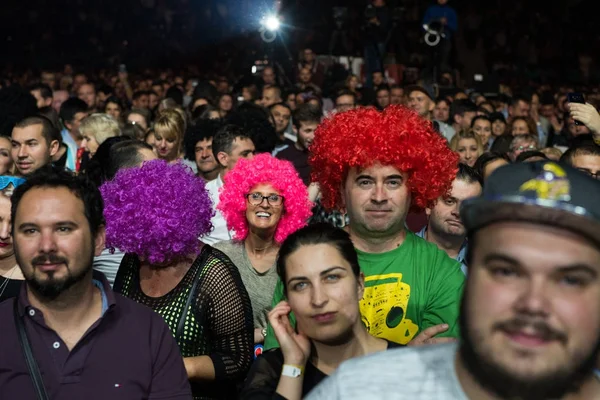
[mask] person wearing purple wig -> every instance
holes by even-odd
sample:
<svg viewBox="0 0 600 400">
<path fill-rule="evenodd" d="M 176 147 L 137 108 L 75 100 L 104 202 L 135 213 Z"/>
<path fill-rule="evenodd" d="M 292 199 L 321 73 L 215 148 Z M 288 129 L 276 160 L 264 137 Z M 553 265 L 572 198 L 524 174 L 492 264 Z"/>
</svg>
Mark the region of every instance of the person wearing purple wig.
<svg viewBox="0 0 600 400">
<path fill-rule="evenodd" d="M 105 206 L 107 245 L 126 252 L 115 279 L 114 290 L 151 308 L 163 317 L 173 333 L 181 351 L 195 399 L 228 399 L 237 397 L 237 385 L 243 381 L 252 361 L 253 346 L 252 337 L 252 311 L 250 299 L 236 267 L 225 254 L 201 242 L 198 238 L 212 229 L 210 221 L 213 214 L 210 198 L 205 188 L 204 180 L 194 175 L 192 170 L 180 163 L 170 164 L 163 160 L 145 162 L 140 168 L 120 170 L 114 179 L 105 183 L 101 188 Z"/>
<path fill-rule="evenodd" d="M 228 256 L 238 268 L 252 304 L 254 325 L 254 344 L 263 343 L 268 322 L 267 315 L 271 308 L 273 294 L 277 281 L 275 262 L 280 245 L 288 235 L 305 226 L 311 214 L 311 203 L 308 198 L 308 192 L 296 170 L 291 162 L 277 159 L 266 153 L 256 155 L 253 159 L 240 159 L 234 168 L 226 175 L 218 207 L 226 220 L 228 229 L 235 232 L 233 240 L 216 243 L 214 246 Z"/>
</svg>

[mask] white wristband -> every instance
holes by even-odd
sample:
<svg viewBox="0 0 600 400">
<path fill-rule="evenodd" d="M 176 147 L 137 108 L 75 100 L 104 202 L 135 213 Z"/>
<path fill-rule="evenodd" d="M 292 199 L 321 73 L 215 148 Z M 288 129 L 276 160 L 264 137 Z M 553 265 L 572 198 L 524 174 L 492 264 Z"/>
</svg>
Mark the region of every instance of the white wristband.
<svg viewBox="0 0 600 400">
<path fill-rule="evenodd" d="M 282 372 L 282 376 L 293 377 L 291 378 L 296 378 L 302 375 L 303 373 L 303 369 L 298 367 L 298 366 L 288 364 L 284 364 L 283 367 Z"/>
</svg>

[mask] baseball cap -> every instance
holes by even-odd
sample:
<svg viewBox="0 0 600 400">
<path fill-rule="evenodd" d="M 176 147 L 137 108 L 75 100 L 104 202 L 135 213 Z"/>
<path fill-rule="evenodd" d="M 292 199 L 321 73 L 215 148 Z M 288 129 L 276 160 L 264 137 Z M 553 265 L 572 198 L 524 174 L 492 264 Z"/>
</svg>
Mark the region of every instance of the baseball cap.
<svg viewBox="0 0 600 400">
<path fill-rule="evenodd" d="M 565 164 L 545 160 L 532 163 L 519 163 L 500 167 L 491 174 L 480 197 L 467 200 L 461 206 L 460 214 L 467 231 L 472 232 L 495 222 L 514 221 L 530 222 L 562 228 L 584 236 L 600 247 L 600 186 L 600 182 Z"/>
<path fill-rule="evenodd" d="M 407 87 L 406 87 L 405 91 L 407 95 L 410 95 L 410 93 L 417 91 L 422 93 L 429 97 L 432 100 L 434 100 L 434 96 L 431 90 L 429 90 L 426 88 L 422 86 L 416 85 L 412 85 Z"/>
</svg>

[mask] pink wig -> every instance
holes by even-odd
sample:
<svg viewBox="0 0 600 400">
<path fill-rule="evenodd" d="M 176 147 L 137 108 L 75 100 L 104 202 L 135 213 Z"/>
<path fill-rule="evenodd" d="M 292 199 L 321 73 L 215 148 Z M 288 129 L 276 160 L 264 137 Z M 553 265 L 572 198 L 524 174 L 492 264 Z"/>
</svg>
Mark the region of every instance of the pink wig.
<svg viewBox="0 0 600 400">
<path fill-rule="evenodd" d="M 193 175 L 192 170 L 180 163 L 168 164 L 162 160 L 145 162 L 141 168 L 129 168 L 120 170 L 112 181 L 107 181 L 100 189 L 105 203 L 104 212 L 106 223 L 106 239 L 108 248 L 118 248 L 122 251 L 135 254 L 151 263 L 169 262 L 197 251 L 200 243 L 198 237 L 210 231 L 212 227 L 210 220 L 214 214 L 211 201 L 203 180 Z"/>
<path fill-rule="evenodd" d="M 373 108 L 362 108 L 336 114 L 331 118 L 323 121 L 316 130 L 314 140 L 310 148 L 311 155 L 309 161 L 312 168 L 312 181 L 319 183 L 322 194 L 322 204 L 327 210 L 344 208 L 340 190 L 344 185 L 349 170 L 354 167 L 365 168 L 377 162 L 383 165 L 390 165 L 408 174 L 408 184 L 412 198 L 411 210 L 418 211 L 432 205 L 435 200 L 449 191 L 458 169 L 458 156 L 449 148 L 445 139 L 435 132 L 431 123 L 423 119 L 407 107 L 390 105 L 382 113 Z"/>
<path fill-rule="evenodd" d="M 305 226 L 307 221 L 311 214 L 312 203 L 308 199 L 308 192 L 297 172 L 290 162 L 275 158 L 267 153 L 256 155 L 252 160 L 240 159 L 234 168 L 225 176 L 224 185 L 221 190 L 218 208 L 222 213 L 227 223 L 229 229 L 235 231 L 235 240 L 242 241 L 247 237 L 249 230 L 246 214 L 247 204 L 246 195 L 256 186 L 260 184 L 270 184 L 284 197 L 283 212 L 280 220 L 277 226 L 274 238 L 277 243 L 282 243 L 288 235 Z"/>
</svg>

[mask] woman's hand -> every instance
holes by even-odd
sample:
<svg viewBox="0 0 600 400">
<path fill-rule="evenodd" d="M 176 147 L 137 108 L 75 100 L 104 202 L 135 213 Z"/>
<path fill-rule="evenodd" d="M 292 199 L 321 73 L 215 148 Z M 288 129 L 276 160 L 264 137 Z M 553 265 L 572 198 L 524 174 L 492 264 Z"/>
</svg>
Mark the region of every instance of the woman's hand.
<svg viewBox="0 0 600 400">
<path fill-rule="evenodd" d="M 588 103 L 583 104 L 577 103 L 568 103 L 567 106 L 573 119 L 582 123 L 594 134 L 600 134 L 600 115 L 594 106 Z"/>
<path fill-rule="evenodd" d="M 292 309 L 286 301 L 282 301 L 270 311 L 268 315 L 268 319 L 272 326 L 284 357 L 284 363 L 301 366 L 305 366 L 309 358 L 311 345 L 309 339 L 301 333 L 296 333 L 290 324 L 288 316 Z"/>
</svg>

